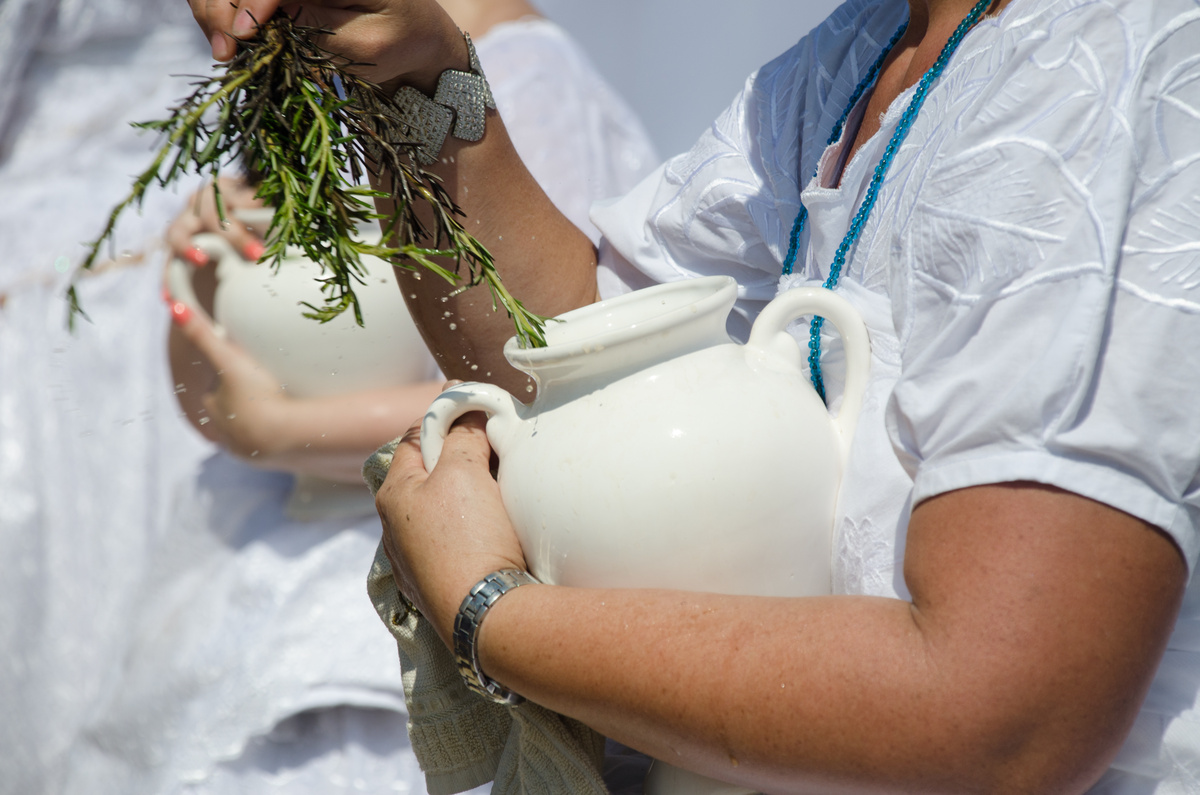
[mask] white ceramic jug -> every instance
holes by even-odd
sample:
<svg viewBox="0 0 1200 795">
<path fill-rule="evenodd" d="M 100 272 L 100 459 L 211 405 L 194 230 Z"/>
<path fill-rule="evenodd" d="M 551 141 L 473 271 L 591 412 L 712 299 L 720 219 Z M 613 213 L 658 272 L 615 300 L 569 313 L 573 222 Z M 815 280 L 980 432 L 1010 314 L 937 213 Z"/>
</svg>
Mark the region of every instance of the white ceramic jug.
<svg viewBox="0 0 1200 795">
<path fill-rule="evenodd" d="M 710 277 L 651 287 L 567 313 L 547 327 L 547 347 L 523 349 L 510 339 L 505 357 L 537 382 L 537 398 L 527 406 L 492 384 L 468 383 L 444 392 L 431 406 L 422 424 L 421 443 L 426 469 L 433 471 L 452 421 L 472 410 L 488 413 L 487 435 L 499 458 L 498 483 L 532 573 L 543 582 L 582 587 L 650 587 L 739 594 L 808 596 L 831 592 L 831 539 L 838 487 L 861 404 L 870 364 L 869 339 L 860 316 L 845 300 L 825 289 L 795 289 L 776 298 L 761 313 L 745 346 L 730 341 L 725 322 L 737 296 L 736 283 L 729 277 Z M 805 353 L 785 328 L 794 320 L 810 313 L 825 316 L 840 332 L 846 352 L 845 390 L 837 418 L 832 418 L 801 369 Z M 647 795 L 722 795 L 749 792 L 656 762 L 647 781 Z"/>
<path fill-rule="evenodd" d="M 358 327 L 350 311 L 325 324 L 303 316 L 302 301 L 321 306 L 320 265 L 292 251 L 276 273 L 268 263 L 247 261 L 218 235 L 197 235 L 195 244 L 210 254 L 216 263 L 218 281 L 212 314 L 229 337 L 262 364 L 296 397 L 318 397 L 405 384 L 435 377 L 436 371 L 430 354 L 408 312 L 389 262 L 373 257 L 362 257 L 367 273 L 363 284 L 355 284 L 365 324 Z M 292 518 L 315 519 L 373 511 L 373 502 L 365 488 L 304 475 L 298 476 L 285 510 Z M 177 259 L 168 265 L 167 282 L 172 296 L 203 313 L 192 284 L 193 267 Z"/>
</svg>

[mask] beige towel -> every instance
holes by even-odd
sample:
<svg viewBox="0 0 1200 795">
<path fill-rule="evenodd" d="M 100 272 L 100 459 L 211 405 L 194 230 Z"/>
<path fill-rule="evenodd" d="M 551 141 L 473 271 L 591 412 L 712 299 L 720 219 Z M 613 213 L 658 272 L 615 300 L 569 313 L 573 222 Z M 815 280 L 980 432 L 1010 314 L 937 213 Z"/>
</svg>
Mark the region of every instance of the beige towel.
<svg viewBox="0 0 1200 795">
<path fill-rule="evenodd" d="M 512 708 L 497 704 L 468 690 L 457 670 L 453 657 L 427 621 L 399 593 L 381 543 L 368 578 L 368 592 L 377 611 L 397 642 L 409 715 L 408 730 L 431 795 L 450 795 L 493 781 L 492 795 L 603 795 L 607 792 L 600 773 L 604 752 L 604 738 L 581 723 L 528 702 Z M 373 495 L 382 485 L 399 439 L 381 448 L 364 463 L 363 474 Z"/>
</svg>

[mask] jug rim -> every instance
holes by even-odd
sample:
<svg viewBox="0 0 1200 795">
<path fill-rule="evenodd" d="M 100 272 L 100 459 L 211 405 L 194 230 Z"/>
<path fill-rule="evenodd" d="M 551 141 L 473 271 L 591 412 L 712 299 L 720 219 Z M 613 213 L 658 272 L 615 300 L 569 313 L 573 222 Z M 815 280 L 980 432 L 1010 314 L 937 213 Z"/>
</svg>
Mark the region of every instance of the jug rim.
<svg viewBox="0 0 1200 795">
<path fill-rule="evenodd" d="M 660 284 L 632 291 L 569 311 L 552 319 L 546 326 L 547 346 L 538 348 L 521 348 L 517 337 L 509 338 L 504 349 L 505 356 L 514 365 L 545 365 L 596 352 L 637 340 L 723 309 L 726 317 L 737 297 L 737 281 L 730 276 L 716 275 Z M 660 312 L 651 314 L 632 323 L 605 322 L 616 312 L 640 303 L 648 305 L 665 299 L 674 299 Z M 576 325 L 569 335 L 561 331 L 568 321 Z"/>
</svg>

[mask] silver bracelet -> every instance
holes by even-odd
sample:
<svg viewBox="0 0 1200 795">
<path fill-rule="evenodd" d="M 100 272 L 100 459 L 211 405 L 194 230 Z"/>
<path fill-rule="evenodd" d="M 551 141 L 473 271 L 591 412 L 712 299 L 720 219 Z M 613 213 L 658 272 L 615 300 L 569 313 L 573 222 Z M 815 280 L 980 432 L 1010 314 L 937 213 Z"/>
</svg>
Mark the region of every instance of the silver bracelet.
<svg viewBox="0 0 1200 795">
<path fill-rule="evenodd" d="M 526 699 L 485 676 L 481 669 L 478 654 L 478 638 L 483 619 L 490 609 L 502 596 L 520 586 L 540 583 L 527 573 L 518 569 L 506 569 L 489 574 L 474 586 L 462 603 L 456 617 L 453 632 L 453 644 L 457 667 L 469 689 L 496 702 L 512 706 L 522 703 Z"/>
<path fill-rule="evenodd" d="M 412 86 L 401 86 L 392 97 L 395 107 L 394 118 L 417 146 L 416 154 L 419 164 L 428 165 L 436 162 L 451 128 L 456 138 L 472 142 L 479 141 L 485 133 L 487 109 L 495 109 L 495 101 L 469 35 L 463 32 L 469 55 L 470 72 L 448 69 L 440 75 L 434 98 L 430 98 Z"/>
</svg>

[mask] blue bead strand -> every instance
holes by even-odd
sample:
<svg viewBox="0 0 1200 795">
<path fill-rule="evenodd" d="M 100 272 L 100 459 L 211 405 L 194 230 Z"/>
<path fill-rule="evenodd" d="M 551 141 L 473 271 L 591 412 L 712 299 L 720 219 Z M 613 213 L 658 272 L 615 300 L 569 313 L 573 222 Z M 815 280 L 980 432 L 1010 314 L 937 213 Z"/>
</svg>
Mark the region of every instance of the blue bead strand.
<svg viewBox="0 0 1200 795">
<path fill-rule="evenodd" d="M 898 29 L 853 92 L 845 109 L 833 128 L 825 147 L 833 145 L 841 135 L 847 120 L 854 107 L 865 92 L 876 80 L 886 58 L 907 30 L 908 23 L 906 20 Z M 807 220 L 807 210 L 801 201 L 800 210 L 794 222 L 790 236 L 789 249 L 783 265 L 783 275 L 789 275 L 793 272 L 797 254 L 799 240 Z M 814 171 L 814 178 L 818 172 Z"/>
<path fill-rule="evenodd" d="M 938 79 L 961 42 L 995 0 L 979 0 L 954 31 L 934 63 L 917 84 L 909 104 L 904 112 L 875 169 L 862 203 L 851 222 L 849 228 L 836 253 L 823 287 L 832 290 L 836 288 L 850 250 L 857 241 L 876 202 L 881 184 L 918 114 L 933 83 Z M 835 128 L 828 145 L 836 142 L 849 115 L 864 92 L 876 79 L 885 59 L 907 28 L 906 22 L 896 33 L 883 52 L 858 86 Z M 824 321 L 823 317 L 815 316 L 810 325 L 808 361 L 812 383 L 823 402 L 826 398 L 820 363 L 820 336 Z M 799 238 L 807 218 L 807 210 L 802 203 L 792 231 L 788 255 L 783 265 L 783 274 L 787 275 L 793 272 Z"/>
</svg>

